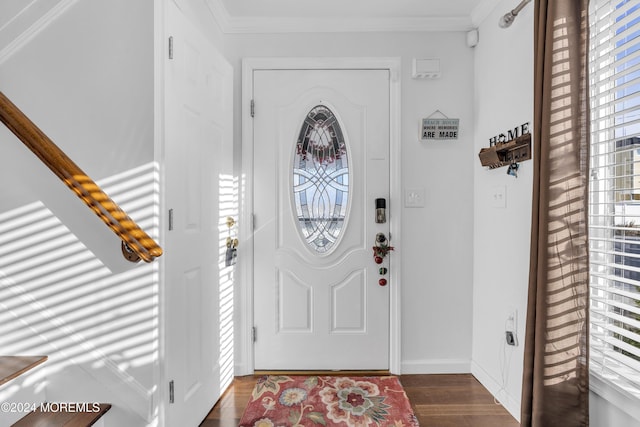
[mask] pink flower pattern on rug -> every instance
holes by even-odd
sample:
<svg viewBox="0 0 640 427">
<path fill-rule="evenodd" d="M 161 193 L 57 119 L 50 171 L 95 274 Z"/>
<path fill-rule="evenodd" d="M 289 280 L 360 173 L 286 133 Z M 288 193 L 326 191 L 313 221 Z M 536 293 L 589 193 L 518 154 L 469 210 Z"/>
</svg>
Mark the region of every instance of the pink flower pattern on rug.
<svg viewBox="0 0 640 427">
<path fill-rule="evenodd" d="M 419 425 L 406 395 L 397 377 L 392 376 L 376 377 L 293 376 L 269 376 L 259 379 L 253 391 L 250 401 L 240 422 L 240 427 L 305 427 L 330 426 L 353 427 L 418 427 Z"/>
</svg>

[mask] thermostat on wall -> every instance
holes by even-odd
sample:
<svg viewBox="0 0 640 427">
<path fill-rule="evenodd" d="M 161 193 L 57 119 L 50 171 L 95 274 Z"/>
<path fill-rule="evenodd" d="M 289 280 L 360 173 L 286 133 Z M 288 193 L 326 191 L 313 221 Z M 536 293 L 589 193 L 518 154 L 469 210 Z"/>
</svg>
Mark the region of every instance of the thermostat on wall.
<svg viewBox="0 0 640 427">
<path fill-rule="evenodd" d="M 433 79 L 441 77 L 440 66 L 440 59 L 423 59 L 413 58 L 413 70 L 412 77 L 415 79 Z"/>
</svg>

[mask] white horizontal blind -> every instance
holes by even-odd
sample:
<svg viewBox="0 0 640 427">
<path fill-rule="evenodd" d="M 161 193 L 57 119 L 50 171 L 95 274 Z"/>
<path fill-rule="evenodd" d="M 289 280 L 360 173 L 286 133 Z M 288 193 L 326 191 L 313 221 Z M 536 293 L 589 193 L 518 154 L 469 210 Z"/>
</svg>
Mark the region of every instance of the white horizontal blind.
<svg viewBox="0 0 640 427">
<path fill-rule="evenodd" d="M 590 4 L 590 70 L 592 130 L 591 152 L 590 217 L 591 339 L 591 355 L 590 364 L 592 372 L 640 398 L 640 3 L 636 0 L 592 0 Z"/>
</svg>

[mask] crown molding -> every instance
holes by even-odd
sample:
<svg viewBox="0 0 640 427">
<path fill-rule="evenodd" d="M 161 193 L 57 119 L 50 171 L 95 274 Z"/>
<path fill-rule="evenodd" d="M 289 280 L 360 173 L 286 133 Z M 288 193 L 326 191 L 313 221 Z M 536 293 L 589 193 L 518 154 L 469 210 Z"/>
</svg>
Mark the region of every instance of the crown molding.
<svg viewBox="0 0 640 427">
<path fill-rule="evenodd" d="M 336 19 L 332 18 L 262 17 L 232 17 L 229 13 L 221 0 L 205 0 L 214 20 L 223 33 L 234 34 L 264 33 L 355 32 L 418 32 L 467 31 L 473 28 L 477 28 L 497 6 L 501 0 L 484 0 L 474 8 L 470 17 L 459 16 L 445 17 L 401 17 L 385 18 L 361 17 Z M 56 5 L 29 26 L 20 32 L 13 40 L 0 50 L 0 64 L 19 50 L 78 0 L 60 0 Z M 7 31 L 3 27 L 0 31 Z"/>
<path fill-rule="evenodd" d="M 342 32 L 420 32 L 443 31 L 468 31 L 474 27 L 471 18 L 463 16 L 439 17 L 361 17 L 337 18 L 318 17 L 314 18 L 302 17 L 235 17 L 230 15 L 221 0 L 206 0 L 210 10 L 223 33 L 232 34 L 271 33 L 320 33 L 327 32 L 331 33 Z"/>
<path fill-rule="evenodd" d="M 375 18 L 286 18 L 280 17 L 274 18 L 252 17 L 231 17 L 225 32 L 230 33 L 306 33 L 369 32 L 419 32 L 442 31 L 466 31 L 472 28 L 471 18 L 459 17 L 445 17 L 441 18 L 421 17 Z"/>
</svg>

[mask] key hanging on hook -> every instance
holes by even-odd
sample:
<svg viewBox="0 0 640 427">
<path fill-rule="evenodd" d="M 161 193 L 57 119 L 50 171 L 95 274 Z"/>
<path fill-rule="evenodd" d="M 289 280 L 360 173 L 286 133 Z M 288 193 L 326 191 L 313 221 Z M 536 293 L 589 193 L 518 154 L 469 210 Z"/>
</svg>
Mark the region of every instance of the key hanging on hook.
<svg viewBox="0 0 640 427">
<path fill-rule="evenodd" d="M 509 166 L 507 170 L 507 174 L 515 177 L 516 179 L 518 176 L 518 174 L 519 164 L 515 162 L 512 162 Z"/>
</svg>

